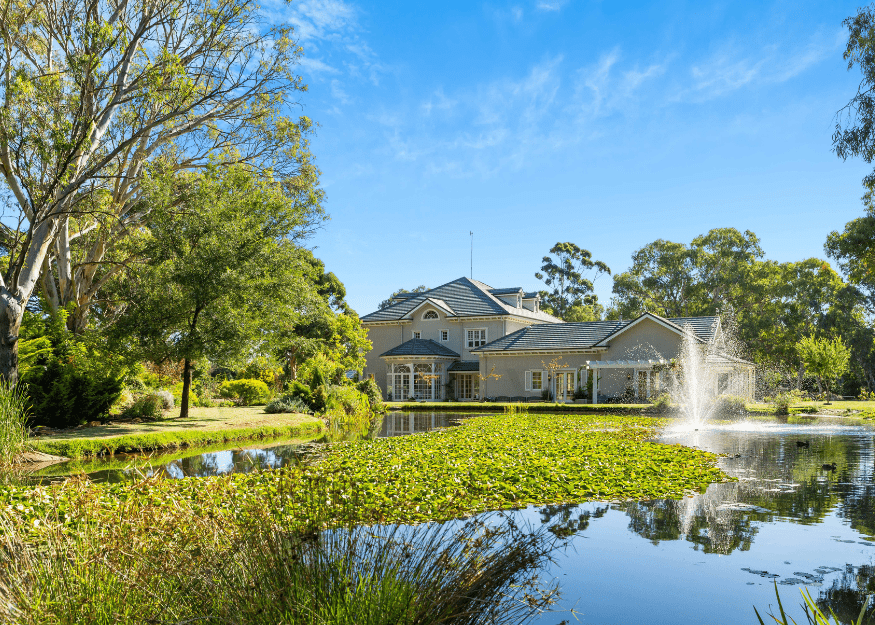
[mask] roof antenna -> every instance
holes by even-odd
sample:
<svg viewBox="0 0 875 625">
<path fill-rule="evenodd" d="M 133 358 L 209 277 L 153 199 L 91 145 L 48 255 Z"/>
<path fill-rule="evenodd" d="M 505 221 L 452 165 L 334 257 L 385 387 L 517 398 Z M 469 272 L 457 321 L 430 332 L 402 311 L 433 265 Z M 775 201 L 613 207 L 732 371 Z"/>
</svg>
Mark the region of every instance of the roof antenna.
<svg viewBox="0 0 875 625">
<path fill-rule="evenodd" d="M 471 239 L 470 265 L 471 278 L 473 281 L 473 231 L 469 231 L 469 232 Z"/>
</svg>

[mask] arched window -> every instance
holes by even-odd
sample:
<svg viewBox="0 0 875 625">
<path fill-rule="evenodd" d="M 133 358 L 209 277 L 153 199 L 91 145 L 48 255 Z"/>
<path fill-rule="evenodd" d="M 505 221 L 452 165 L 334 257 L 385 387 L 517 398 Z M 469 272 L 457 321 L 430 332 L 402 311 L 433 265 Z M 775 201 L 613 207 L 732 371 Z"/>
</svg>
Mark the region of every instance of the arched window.
<svg viewBox="0 0 875 625">
<path fill-rule="evenodd" d="M 438 319 L 439 317 L 437 313 L 433 310 L 428 310 L 430 311 L 425 312 L 422 318 L 425 319 Z"/>
</svg>

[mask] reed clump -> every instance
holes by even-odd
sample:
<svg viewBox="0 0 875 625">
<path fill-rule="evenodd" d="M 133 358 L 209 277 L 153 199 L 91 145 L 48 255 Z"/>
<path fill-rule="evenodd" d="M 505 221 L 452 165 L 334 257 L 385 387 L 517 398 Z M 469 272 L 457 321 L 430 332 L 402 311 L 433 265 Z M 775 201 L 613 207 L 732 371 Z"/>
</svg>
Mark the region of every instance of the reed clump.
<svg viewBox="0 0 875 625">
<path fill-rule="evenodd" d="M 89 523 L 79 510 L 66 515 L 47 514 L 38 522 L 4 512 L 0 519 L 0 620 L 24 625 L 50 623 L 239 623 L 305 625 L 448 624 L 519 624 L 551 606 L 557 594 L 556 587 L 541 585 L 538 574 L 550 560 L 556 539 L 549 532 L 518 527 L 511 515 L 499 514 L 460 521 L 419 525 L 359 525 L 343 519 L 354 517 L 355 497 L 342 498 L 328 482 L 299 498 L 294 518 L 263 511 L 283 506 L 289 494 L 281 490 L 266 499 L 249 502 L 247 509 L 227 510 L 218 501 L 214 509 L 196 508 L 182 500 L 169 503 L 150 500 L 123 502 L 112 517 Z M 86 510 L 88 501 L 78 502 Z"/>
<path fill-rule="evenodd" d="M 28 441 L 28 424 L 30 417 L 28 399 L 23 386 L 11 384 L 9 382 L 0 380 L 0 462 L 7 464 L 13 462 L 16 457 L 29 448 Z"/>
</svg>

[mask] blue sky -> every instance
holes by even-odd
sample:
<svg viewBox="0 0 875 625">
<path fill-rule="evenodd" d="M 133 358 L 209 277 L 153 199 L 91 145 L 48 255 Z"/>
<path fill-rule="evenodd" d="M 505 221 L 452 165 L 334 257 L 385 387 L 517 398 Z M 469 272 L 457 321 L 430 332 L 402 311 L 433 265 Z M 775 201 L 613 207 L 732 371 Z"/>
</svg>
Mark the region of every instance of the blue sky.
<svg viewBox="0 0 875 625">
<path fill-rule="evenodd" d="M 303 111 L 321 125 L 312 144 L 322 176 L 330 222 L 311 240 L 318 254 L 346 285 L 350 304 L 361 314 L 371 312 L 393 289 L 438 285 L 469 273 L 469 231 L 474 231 L 474 277 L 497 287 L 539 288 L 534 275 L 543 256 L 556 241 L 573 241 L 618 272 L 628 269 L 632 252 L 659 237 L 684 243 L 716 226 L 756 232 L 769 258 L 784 262 L 822 255 L 826 234 L 861 214 L 861 180 L 870 167 L 861 161 L 842 162 L 830 151 L 835 112 L 855 93 L 859 72 L 848 72 L 841 55 L 846 38 L 841 23 L 858 5 L 847 1 L 737 2 L 530 0 L 515 2 L 364 2 L 337 0 L 303 0 L 273 7 L 295 25 L 306 54 L 300 70 L 310 88 L 302 98 Z M 609 303 L 612 281 L 604 276 L 595 284 L 601 303 Z"/>
</svg>

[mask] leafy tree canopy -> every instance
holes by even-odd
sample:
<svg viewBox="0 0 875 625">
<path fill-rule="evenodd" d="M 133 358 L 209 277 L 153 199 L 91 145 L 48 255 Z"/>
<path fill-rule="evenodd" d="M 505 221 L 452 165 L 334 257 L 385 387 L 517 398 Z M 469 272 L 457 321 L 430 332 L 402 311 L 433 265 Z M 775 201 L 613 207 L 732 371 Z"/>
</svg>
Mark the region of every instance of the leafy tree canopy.
<svg viewBox="0 0 875 625">
<path fill-rule="evenodd" d="M 604 262 L 592 259 L 592 253 L 570 242 L 557 242 L 548 252 L 556 257 L 547 256 L 543 257 L 541 271 L 534 274 L 537 279 L 543 281 L 549 290 L 541 290 L 542 308 L 563 320 L 570 321 L 570 317 L 590 317 L 596 315 L 599 319 L 602 313 L 597 297 L 593 292 L 593 280 L 603 273 L 610 275 L 611 271 Z"/>
<path fill-rule="evenodd" d="M 848 41 L 843 55 L 850 71 L 855 65 L 860 69 L 862 76 L 855 95 L 836 115 L 836 125 L 833 137 L 833 148 L 836 154 L 844 160 L 850 157 L 861 157 L 866 163 L 871 163 L 875 157 L 875 4 L 857 9 L 857 14 L 844 20 L 843 24 L 848 30 Z M 875 185 L 875 171 L 864 178 L 864 184 L 868 187 Z"/>
<path fill-rule="evenodd" d="M 158 362 L 166 359 L 185 362 L 181 416 L 186 416 L 191 362 L 204 356 L 221 363 L 251 357 L 256 351 L 271 352 L 274 346 L 276 321 L 295 314 L 296 305 L 313 296 L 314 286 L 309 279 L 313 261 L 293 241 L 322 218 L 321 210 L 296 202 L 281 181 L 264 176 L 243 165 L 213 166 L 198 174 L 158 170 L 146 183 L 153 213 L 139 243 L 146 262 L 130 270 L 118 287 L 127 305 L 116 326 L 116 331 L 132 336 L 148 359 Z"/>
<path fill-rule="evenodd" d="M 408 290 L 403 288 L 393 292 L 387 299 L 380 302 L 378 308 L 382 310 L 390 306 L 395 302 L 393 301 L 395 297 L 401 294 L 410 293 L 420 293 L 430 290 L 424 285 L 420 285 L 412 290 Z"/>
</svg>

